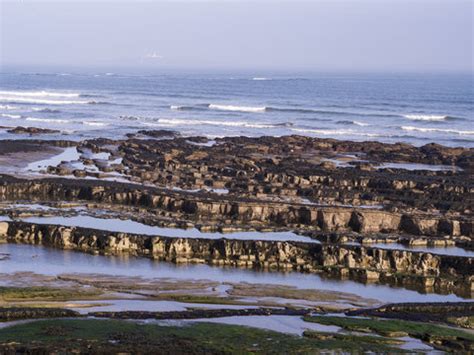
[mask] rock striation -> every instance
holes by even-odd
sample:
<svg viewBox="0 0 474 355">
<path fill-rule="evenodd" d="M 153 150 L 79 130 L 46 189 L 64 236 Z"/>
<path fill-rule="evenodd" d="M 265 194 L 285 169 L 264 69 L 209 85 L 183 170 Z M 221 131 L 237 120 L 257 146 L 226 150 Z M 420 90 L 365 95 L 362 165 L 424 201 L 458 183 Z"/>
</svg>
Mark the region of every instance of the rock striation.
<svg viewBox="0 0 474 355">
<path fill-rule="evenodd" d="M 261 240 L 255 241 L 225 239 L 192 239 L 109 232 L 85 228 L 66 227 L 54 225 L 41 225 L 23 222 L 1 222 L 0 229 L 5 231 L 2 238 L 9 242 L 39 244 L 60 248 L 78 250 L 91 253 L 112 254 L 128 253 L 176 263 L 204 263 L 213 265 L 301 272 L 320 273 L 339 278 L 347 278 L 369 282 L 378 282 L 439 292 L 453 292 L 470 296 L 474 282 L 474 258 L 395 250 L 388 250 L 359 246 L 338 245 L 297 242 L 278 242 Z"/>
<path fill-rule="evenodd" d="M 177 132 L 162 130 L 143 130 L 119 140 L 98 138 L 80 142 L 29 140 L 5 141 L 0 146 L 0 158 L 13 154 L 33 155 L 45 150 L 60 152 L 59 148 L 74 147 L 73 161 L 64 161 L 43 170 L 50 176 L 40 179 L 37 172 L 24 178 L 0 174 L 0 202 L 5 203 L 80 203 L 125 219 L 133 219 L 149 225 L 193 226 L 205 231 L 257 230 L 262 231 L 292 230 L 319 240 L 323 244 L 286 242 L 171 238 L 99 231 L 91 229 L 9 222 L 0 225 L 0 234 L 5 242 L 34 243 L 104 254 L 129 253 L 179 263 L 192 262 L 243 267 L 320 273 L 334 277 L 390 284 L 436 292 L 452 292 L 471 296 L 473 275 L 472 258 L 370 247 L 370 243 L 398 242 L 407 245 L 454 246 L 474 250 L 474 180 L 474 149 L 445 147 L 433 143 L 418 147 L 400 143 L 353 142 L 297 136 L 273 137 L 228 137 L 211 140 L 204 137 L 182 137 Z M 23 212 L 4 209 L 11 218 L 20 218 Z M 60 209 L 46 213 L 62 215 Z M 350 241 L 360 245 L 347 245 Z"/>
<path fill-rule="evenodd" d="M 376 308 L 352 310 L 345 313 L 349 316 L 363 316 L 378 317 L 394 319 L 402 319 L 421 322 L 442 322 L 454 325 L 462 326 L 468 328 L 474 328 L 472 321 L 466 322 L 465 320 L 474 319 L 474 302 L 453 302 L 431 303 L 403 303 L 387 304 L 381 307 Z"/>
<path fill-rule="evenodd" d="M 157 215 L 164 215 L 201 221 L 209 221 L 225 223 L 241 223 L 265 226 L 307 226 L 317 231 L 331 232 L 388 233 L 403 233 L 421 236 L 474 236 L 474 219 L 464 216 L 434 213 L 397 212 L 351 207 L 329 207 L 259 200 L 246 198 L 209 196 L 208 194 L 194 194 L 151 187 L 139 187 L 135 185 L 105 181 L 95 181 L 63 179 L 51 179 L 33 180 L 19 179 L 7 176 L 0 176 L 0 199 L 10 201 L 20 200 L 79 201 L 90 201 L 107 204 L 139 207 Z"/>
</svg>

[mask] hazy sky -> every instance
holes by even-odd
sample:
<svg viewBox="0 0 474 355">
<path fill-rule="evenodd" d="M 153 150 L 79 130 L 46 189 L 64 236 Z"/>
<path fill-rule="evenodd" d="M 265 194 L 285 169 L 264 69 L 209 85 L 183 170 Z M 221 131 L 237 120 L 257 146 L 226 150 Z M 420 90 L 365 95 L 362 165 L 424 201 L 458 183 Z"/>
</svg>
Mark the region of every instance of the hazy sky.
<svg viewBox="0 0 474 355">
<path fill-rule="evenodd" d="M 368 0 L 280 2 L 260 0 L 248 1 L 121 1 L 68 1 L 46 2 L 35 0 L 1 1 L 1 66 L 61 66 L 128 67 L 150 69 L 174 68 L 207 69 L 331 70 L 376 71 L 434 71 L 439 70 L 472 71 L 473 47 L 473 0 Z"/>
</svg>

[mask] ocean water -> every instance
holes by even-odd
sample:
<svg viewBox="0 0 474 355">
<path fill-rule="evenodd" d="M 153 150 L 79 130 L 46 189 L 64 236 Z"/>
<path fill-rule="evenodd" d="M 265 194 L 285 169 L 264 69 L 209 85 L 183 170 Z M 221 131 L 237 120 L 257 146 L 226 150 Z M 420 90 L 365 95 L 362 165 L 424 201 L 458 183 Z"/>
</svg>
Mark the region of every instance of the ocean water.
<svg viewBox="0 0 474 355">
<path fill-rule="evenodd" d="M 235 136 L 276 136 L 296 134 L 316 137 L 391 142 L 407 142 L 418 146 L 432 142 L 452 146 L 474 147 L 474 96 L 473 77 L 469 74 L 277 74 L 260 75 L 242 73 L 190 74 L 178 73 L 149 75 L 141 74 L 105 73 L 91 71 L 76 73 L 22 73 L 0 72 L 0 126 L 30 126 L 62 130 L 60 135 L 49 135 L 48 138 L 79 139 L 98 137 L 121 138 L 127 133 L 143 129 L 169 129 L 178 131 L 185 135 L 202 135 L 210 137 Z M 24 138 L 24 136 L 12 135 L 0 129 L 0 138 Z"/>
</svg>

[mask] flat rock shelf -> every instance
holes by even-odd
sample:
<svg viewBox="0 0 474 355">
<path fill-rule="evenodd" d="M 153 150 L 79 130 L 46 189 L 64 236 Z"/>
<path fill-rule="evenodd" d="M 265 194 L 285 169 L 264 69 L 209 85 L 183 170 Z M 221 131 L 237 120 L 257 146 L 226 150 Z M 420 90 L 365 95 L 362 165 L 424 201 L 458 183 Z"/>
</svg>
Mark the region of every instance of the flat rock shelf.
<svg viewBox="0 0 474 355">
<path fill-rule="evenodd" d="M 235 339 L 241 339 L 250 352 L 258 342 L 261 352 L 272 352 L 277 341 L 282 353 L 323 349 L 330 351 L 393 352 L 473 351 L 474 309 L 471 300 L 474 287 L 473 149 L 445 147 L 434 143 L 419 147 L 400 143 L 356 142 L 295 136 L 271 137 L 184 137 L 173 131 L 141 130 L 116 140 L 101 138 L 73 141 L 36 138 L 44 131 L 21 127 L 11 132 L 30 132 L 32 139 L 1 140 L 0 151 L 0 352 L 17 352 L 16 344 L 46 352 L 82 351 L 94 342 L 105 352 L 129 349 L 133 342 L 141 352 L 174 351 L 192 343 L 197 353 L 205 351 L 212 342 L 218 349 L 236 349 Z M 60 342 L 58 336 L 75 339 L 72 348 Z"/>
</svg>

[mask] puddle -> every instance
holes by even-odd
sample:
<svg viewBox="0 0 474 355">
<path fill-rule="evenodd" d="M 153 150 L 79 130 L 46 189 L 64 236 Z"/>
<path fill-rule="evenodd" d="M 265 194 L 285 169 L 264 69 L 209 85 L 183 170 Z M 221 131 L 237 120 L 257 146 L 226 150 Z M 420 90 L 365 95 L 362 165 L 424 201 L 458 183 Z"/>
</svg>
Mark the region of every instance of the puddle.
<svg viewBox="0 0 474 355">
<path fill-rule="evenodd" d="M 372 244 L 368 244 L 363 246 L 383 249 L 387 249 L 402 250 L 418 252 L 425 252 L 433 254 L 446 255 L 457 256 L 470 257 L 474 257 L 474 251 L 466 250 L 462 248 L 454 246 L 442 247 L 416 246 L 408 246 L 397 243 L 376 243 Z M 352 245 L 356 245 L 361 246 L 357 243 L 351 243 Z"/>
<path fill-rule="evenodd" d="M 158 301 L 148 300 L 129 300 L 108 300 L 86 301 L 79 301 L 67 302 L 70 304 L 76 304 L 80 307 L 75 308 L 74 306 L 68 308 L 77 311 L 82 314 L 86 314 L 90 312 L 95 312 L 102 311 L 106 312 L 129 311 L 144 311 L 155 312 L 178 311 L 185 311 L 190 308 L 209 309 L 241 309 L 260 308 L 256 306 L 248 306 L 219 304 L 187 303 L 163 300 Z M 89 305 L 92 304 L 98 305 L 94 307 L 81 307 L 78 305 Z"/>
<path fill-rule="evenodd" d="M 123 158 L 122 157 L 118 157 L 112 160 L 110 159 L 111 157 L 111 153 L 109 152 L 104 152 L 94 153 L 90 150 L 85 148 L 82 152 L 81 157 L 92 160 L 98 160 L 104 163 L 105 165 L 109 166 L 115 164 L 121 164 L 123 160 Z"/>
<path fill-rule="evenodd" d="M 90 173 L 101 173 L 105 175 L 99 179 L 95 177 L 89 176 L 82 177 L 81 179 L 85 179 L 104 180 L 120 182 L 130 183 L 127 176 L 116 171 L 102 172 L 97 165 L 102 165 L 105 167 L 109 167 L 114 164 L 122 164 L 122 158 L 120 157 L 113 160 L 109 160 L 111 154 L 107 152 L 95 153 L 88 151 L 82 153 L 77 151 L 76 147 L 70 147 L 64 149 L 61 153 L 46 159 L 29 163 L 24 170 L 30 173 L 38 173 L 45 170 L 50 166 L 54 167 L 58 167 L 61 163 L 65 162 L 68 168 L 72 170 L 81 170 Z M 80 161 L 81 157 L 98 161 L 96 166 L 96 164 L 87 165 Z M 76 179 L 75 175 L 63 175 L 62 178 Z M 49 177 L 57 177 L 57 175 L 51 174 L 42 174 L 42 176 Z"/>
<path fill-rule="evenodd" d="M 318 306 L 336 306 L 342 308 L 351 308 L 354 306 L 349 303 L 345 303 L 340 300 L 336 300 L 329 302 L 328 301 L 310 300 L 290 298 L 275 297 L 265 296 L 259 297 L 250 297 L 238 298 L 238 301 L 244 302 L 253 303 L 263 302 L 269 304 L 274 304 L 283 307 L 287 305 L 291 305 L 292 307 L 311 308 Z"/>
<path fill-rule="evenodd" d="M 224 188 L 209 188 L 207 187 L 203 189 L 207 190 L 206 191 L 218 194 L 228 194 L 229 192 L 229 190 Z"/>
<path fill-rule="evenodd" d="M 375 167 L 378 169 L 385 169 L 389 168 L 398 169 L 403 169 L 413 171 L 421 170 L 436 171 L 462 171 L 462 169 L 456 166 L 442 165 L 418 164 L 420 163 L 384 163 Z"/>
<path fill-rule="evenodd" d="M 200 146 L 211 147 L 217 144 L 218 143 L 214 140 L 210 140 L 207 142 L 195 142 L 187 140 L 186 139 L 186 143 L 197 146 Z"/>
<path fill-rule="evenodd" d="M 403 169 L 411 171 L 425 170 L 426 171 L 451 171 L 455 172 L 459 171 L 463 171 L 463 169 L 457 166 L 443 165 L 424 164 L 418 163 L 398 163 L 391 162 L 387 163 L 382 163 L 377 165 L 373 164 L 376 169 Z M 337 167 L 354 167 L 353 163 L 360 162 L 367 162 L 369 161 L 359 159 L 353 155 L 347 155 L 340 158 L 346 158 L 344 159 L 330 158 L 326 158 L 322 159 L 323 163 L 325 161 L 333 163 Z"/>
<path fill-rule="evenodd" d="M 75 147 L 67 147 L 64 151 L 57 155 L 55 155 L 47 159 L 33 162 L 28 164 L 25 169 L 29 171 L 38 172 L 42 170 L 46 170 L 50 166 L 56 167 L 64 161 L 70 162 L 78 160 L 80 158 L 80 154 Z"/>
<path fill-rule="evenodd" d="M 110 156 L 110 153 L 108 152 L 93 153 L 90 151 L 88 151 L 81 154 L 85 157 L 89 159 L 106 160 L 108 160 Z"/>
<path fill-rule="evenodd" d="M 191 323 L 213 323 L 244 326 L 268 330 L 301 336 L 305 330 L 311 330 L 325 332 L 338 332 L 342 328 L 335 326 L 328 326 L 315 323 L 306 322 L 299 316 L 270 315 L 268 316 L 232 316 L 228 317 L 212 318 L 185 320 L 170 320 L 162 321 L 150 320 L 146 323 L 153 323 L 161 325 L 176 326 L 180 326 Z"/>
<path fill-rule="evenodd" d="M 176 238 L 193 238 L 218 239 L 225 238 L 229 239 L 248 240 L 290 241 L 294 241 L 314 243 L 320 243 L 319 241 L 291 232 L 238 232 L 230 233 L 202 232 L 195 228 L 189 229 L 168 228 L 164 227 L 151 226 L 130 220 L 112 219 L 106 219 L 88 216 L 79 215 L 77 216 L 65 217 L 61 216 L 53 217 L 31 217 L 20 219 L 26 222 L 41 224 L 52 224 L 73 227 L 82 227 L 117 232 L 143 234 L 146 235 L 171 237 Z"/>
<path fill-rule="evenodd" d="M 191 193 L 205 192 L 209 192 L 219 194 L 228 194 L 230 190 L 223 188 L 214 188 L 205 186 L 201 188 L 197 189 L 186 189 L 174 186 L 172 187 L 166 187 L 169 189 L 175 191 Z"/>
<path fill-rule="evenodd" d="M 405 343 L 398 346 L 400 349 L 409 350 L 418 350 L 427 351 L 434 350 L 434 348 L 424 343 L 420 340 L 415 338 L 413 338 L 407 336 L 407 337 L 396 338 L 405 342 Z M 438 351 L 436 352 L 433 353 L 443 353 Z"/>
<path fill-rule="evenodd" d="M 178 280 L 208 280 L 229 283 L 235 283 L 246 282 L 254 284 L 267 284 L 292 286 L 302 289 L 309 289 L 335 291 L 351 293 L 364 298 L 371 298 L 386 302 L 433 302 L 462 301 L 461 297 L 454 295 L 422 294 L 416 291 L 375 284 L 364 284 L 348 280 L 323 279 L 320 275 L 294 272 L 274 272 L 251 270 L 235 268 L 215 267 L 203 264 L 194 264 L 180 265 L 164 262 L 160 262 L 145 258 L 137 258 L 129 256 L 97 256 L 69 250 L 63 250 L 31 245 L 9 244 L 0 244 L 0 253 L 10 255 L 9 259 L 0 261 L 0 273 L 9 274 L 19 272 L 31 272 L 48 275 L 53 275 L 81 273 L 92 274 L 96 273 L 118 276 L 131 276 L 147 278 L 170 278 Z"/>
</svg>

